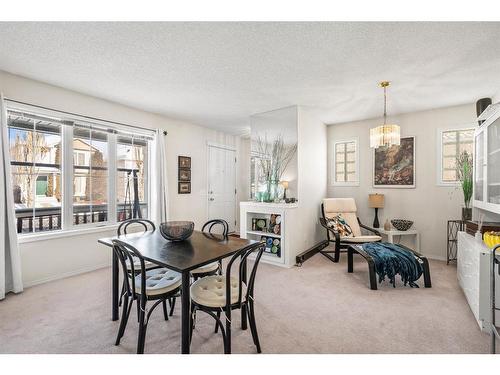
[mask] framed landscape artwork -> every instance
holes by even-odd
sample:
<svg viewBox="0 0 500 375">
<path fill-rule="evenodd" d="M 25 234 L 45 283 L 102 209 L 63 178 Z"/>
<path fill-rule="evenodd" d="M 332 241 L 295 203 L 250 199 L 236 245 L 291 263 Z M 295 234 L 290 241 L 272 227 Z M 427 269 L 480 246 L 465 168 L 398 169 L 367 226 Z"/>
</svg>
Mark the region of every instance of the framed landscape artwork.
<svg viewBox="0 0 500 375">
<path fill-rule="evenodd" d="M 415 188 L 415 137 L 410 137 L 402 137 L 399 146 L 381 147 L 374 150 L 374 161 L 373 186 L 383 188 Z"/>
</svg>

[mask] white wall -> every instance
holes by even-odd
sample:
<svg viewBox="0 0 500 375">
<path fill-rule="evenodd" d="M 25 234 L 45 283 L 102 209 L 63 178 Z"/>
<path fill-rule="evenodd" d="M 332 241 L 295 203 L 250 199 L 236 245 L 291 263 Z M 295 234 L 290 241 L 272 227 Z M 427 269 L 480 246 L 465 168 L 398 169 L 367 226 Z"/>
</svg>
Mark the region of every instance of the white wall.
<svg viewBox="0 0 500 375">
<path fill-rule="evenodd" d="M 298 166 L 298 194 L 299 198 L 297 212 L 294 216 L 297 221 L 294 225 L 295 230 L 291 254 L 295 262 L 295 256 L 325 239 L 325 233 L 319 223 L 321 200 L 326 197 L 327 177 L 327 127 L 314 113 L 306 107 L 298 106 L 298 148 L 297 152 Z"/>
<path fill-rule="evenodd" d="M 468 127 L 476 124 L 475 103 L 470 104 L 407 114 L 391 117 L 388 122 L 400 125 L 402 136 L 416 136 L 416 189 L 387 189 L 373 188 L 372 182 L 373 170 L 373 151 L 369 146 L 369 129 L 381 124 L 382 118 L 332 125 L 328 126 L 328 158 L 329 164 L 328 197 L 355 197 L 360 218 L 365 224 L 372 225 L 375 211 L 368 207 L 368 193 L 385 193 L 385 208 L 378 211 L 381 228 L 387 218 L 406 218 L 414 221 L 414 228 L 421 232 L 421 252 L 430 257 L 438 259 L 446 259 L 446 221 L 452 219 L 460 219 L 463 196 L 460 189 L 453 187 L 438 186 L 437 177 L 439 164 L 438 157 L 437 129 Z M 355 187 L 347 187 L 331 186 L 331 172 L 332 144 L 334 140 L 348 139 L 359 138 L 360 176 L 360 185 Z"/>
<path fill-rule="evenodd" d="M 207 142 L 235 146 L 239 152 L 240 141 L 239 137 L 227 134 L 185 122 L 173 120 L 168 118 L 79 93 L 0 71 L 0 90 L 7 98 L 26 102 L 51 108 L 128 124 L 152 128 L 160 128 L 168 131 L 167 142 L 167 164 L 169 183 L 169 219 L 186 219 L 194 221 L 198 228 L 207 220 L 207 170 L 206 166 Z M 21 244 L 20 249 L 22 258 L 24 283 L 29 286 L 40 282 L 94 269 L 109 264 L 111 251 L 96 243 L 98 238 L 113 235 L 114 230 L 108 231 Z M 177 195 L 177 155 L 192 156 L 192 194 Z"/>
</svg>

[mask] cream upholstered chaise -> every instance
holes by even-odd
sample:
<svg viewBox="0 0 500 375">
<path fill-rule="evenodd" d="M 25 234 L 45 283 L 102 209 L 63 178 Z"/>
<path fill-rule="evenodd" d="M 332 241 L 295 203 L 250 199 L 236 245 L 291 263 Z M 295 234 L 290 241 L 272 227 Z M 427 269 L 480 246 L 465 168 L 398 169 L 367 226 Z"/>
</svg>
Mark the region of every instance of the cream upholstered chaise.
<svg viewBox="0 0 500 375">
<path fill-rule="evenodd" d="M 367 226 L 363 225 L 357 216 L 357 208 L 354 198 L 328 198 L 323 200 L 321 207 L 323 217 L 320 219 L 321 225 L 327 229 L 328 240 L 334 243 L 334 250 L 325 249 L 320 252 L 333 262 L 338 262 L 340 258 L 340 254 L 341 250 L 346 249 L 349 245 L 354 243 L 359 244 L 371 242 L 377 242 L 381 241 L 380 233 L 376 230 Z M 343 237 L 331 227 L 328 224 L 327 219 L 331 219 L 340 214 L 351 228 L 352 232 L 352 236 L 347 237 Z M 372 234 L 362 234 L 363 229 Z M 329 254 L 334 253 L 334 258 Z"/>
</svg>

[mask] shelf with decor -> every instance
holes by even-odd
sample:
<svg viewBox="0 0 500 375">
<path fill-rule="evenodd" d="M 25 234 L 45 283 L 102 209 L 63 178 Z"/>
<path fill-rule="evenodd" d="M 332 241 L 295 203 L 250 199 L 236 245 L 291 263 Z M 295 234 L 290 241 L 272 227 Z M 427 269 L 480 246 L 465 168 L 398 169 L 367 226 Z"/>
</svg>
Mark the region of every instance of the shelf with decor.
<svg viewBox="0 0 500 375">
<path fill-rule="evenodd" d="M 290 242 L 288 236 L 290 232 L 286 225 L 294 222 L 290 218 L 294 213 L 297 204 L 246 202 L 240 202 L 240 236 L 242 238 L 265 242 L 265 250 L 262 257 L 262 261 L 268 263 L 288 267 L 292 266 L 294 259 L 290 254 Z"/>
</svg>

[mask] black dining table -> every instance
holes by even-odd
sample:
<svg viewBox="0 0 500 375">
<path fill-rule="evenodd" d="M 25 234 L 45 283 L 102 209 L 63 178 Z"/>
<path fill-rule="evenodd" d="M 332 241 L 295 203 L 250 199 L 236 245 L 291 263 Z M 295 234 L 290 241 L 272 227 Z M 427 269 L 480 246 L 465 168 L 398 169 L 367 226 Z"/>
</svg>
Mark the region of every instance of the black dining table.
<svg viewBox="0 0 500 375">
<path fill-rule="evenodd" d="M 118 239 L 132 246 L 139 251 L 144 258 L 152 263 L 182 273 L 181 300 L 181 353 L 188 354 L 190 350 L 190 291 L 191 271 L 199 267 L 222 259 L 232 255 L 241 250 L 250 246 L 256 242 L 231 236 L 227 237 L 195 231 L 186 241 L 170 241 L 166 239 L 157 230 L 141 233 L 135 233 L 99 239 L 98 242 L 107 246 L 113 247 L 112 239 Z M 113 251 L 112 268 L 112 321 L 119 320 L 119 268 L 118 259 Z M 241 318 L 242 330 L 247 328 L 246 312 L 242 307 Z M 246 266 L 242 268 L 246 270 Z"/>
</svg>

